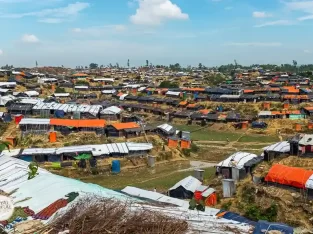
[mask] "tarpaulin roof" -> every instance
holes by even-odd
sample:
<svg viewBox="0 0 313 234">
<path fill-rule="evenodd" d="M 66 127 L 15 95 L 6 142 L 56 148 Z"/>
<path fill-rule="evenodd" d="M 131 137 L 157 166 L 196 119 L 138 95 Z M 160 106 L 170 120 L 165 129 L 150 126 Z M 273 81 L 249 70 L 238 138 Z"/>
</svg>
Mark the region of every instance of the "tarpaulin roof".
<svg viewBox="0 0 313 234">
<path fill-rule="evenodd" d="M 256 224 L 257 223 L 244 217 L 236 213 L 232 212 L 225 211 L 221 210 L 217 215 L 218 217 L 222 217 L 226 219 L 231 220 L 237 221 L 241 223 L 246 223 L 250 225 L 255 226 Z"/>
<path fill-rule="evenodd" d="M 279 142 L 271 145 L 264 148 L 262 149 L 265 151 L 272 151 L 277 152 L 286 153 L 290 152 L 290 143 L 286 141 L 281 141 L 283 142 Z"/>
<path fill-rule="evenodd" d="M 303 135 L 299 141 L 299 145 L 307 146 L 308 145 L 313 145 L 313 134 L 307 134 Z"/>
<path fill-rule="evenodd" d="M 121 191 L 128 194 L 132 196 L 135 196 L 152 200 L 160 202 L 162 202 L 175 205 L 182 207 L 188 208 L 189 206 L 189 202 L 184 200 L 179 199 L 170 197 L 157 192 L 149 191 L 134 187 L 127 186 Z"/>
<path fill-rule="evenodd" d="M 133 122 L 129 122 L 127 123 L 116 123 L 112 124 L 113 127 L 118 130 L 128 129 L 135 128 L 140 128 L 140 127 L 137 123 Z"/>
<path fill-rule="evenodd" d="M 266 234 L 270 232 L 271 231 L 278 231 L 285 234 L 293 234 L 294 232 L 293 228 L 286 225 L 287 224 L 277 223 L 272 223 L 265 221 L 258 221 L 256 224 L 253 234 Z M 263 231 L 265 230 L 266 232 Z"/>
<path fill-rule="evenodd" d="M 285 166 L 280 164 L 277 164 L 273 165 L 268 173 L 265 178 L 265 181 L 277 183 L 303 189 L 306 188 L 306 183 L 313 174 L 313 171 L 306 170 L 301 168 L 291 167 Z"/>
<path fill-rule="evenodd" d="M 177 183 L 172 187 L 168 190 L 174 190 L 179 187 L 181 186 L 187 190 L 193 192 L 195 192 L 198 187 L 202 184 L 199 180 L 191 176 L 189 176 L 185 178 Z"/>
<path fill-rule="evenodd" d="M 258 156 L 254 154 L 245 152 L 238 152 L 230 156 L 226 159 L 217 164 L 217 167 L 234 167 L 240 169 L 244 167 L 247 162 L 254 158 L 257 158 Z"/>
<path fill-rule="evenodd" d="M 100 112 L 102 114 L 107 114 L 111 115 L 120 114 L 122 112 L 122 108 L 121 110 L 120 108 L 115 106 L 110 106 L 112 107 L 109 107 L 105 109 Z"/>
<path fill-rule="evenodd" d="M 81 120 L 63 119 L 51 119 L 50 121 L 50 125 L 60 126 L 77 127 L 75 128 L 84 127 L 91 127 L 102 128 L 106 125 L 106 121 L 102 119 L 87 119 Z"/>
</svg>

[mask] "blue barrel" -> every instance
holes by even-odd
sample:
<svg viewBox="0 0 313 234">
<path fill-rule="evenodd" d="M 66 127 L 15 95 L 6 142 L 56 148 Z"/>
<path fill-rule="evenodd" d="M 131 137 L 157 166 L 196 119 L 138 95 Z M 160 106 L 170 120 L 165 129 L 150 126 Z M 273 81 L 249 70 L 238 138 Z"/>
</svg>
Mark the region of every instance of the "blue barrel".
<svg viewBox="0 0 313 234">
<path fill-rule="evenodd" d="M 118 160 L 113 160 L 112 163 L 112 173 L 116 173 L 117 174 L 121 172 L 121 170 L 120 161 Z"/>
</svg>

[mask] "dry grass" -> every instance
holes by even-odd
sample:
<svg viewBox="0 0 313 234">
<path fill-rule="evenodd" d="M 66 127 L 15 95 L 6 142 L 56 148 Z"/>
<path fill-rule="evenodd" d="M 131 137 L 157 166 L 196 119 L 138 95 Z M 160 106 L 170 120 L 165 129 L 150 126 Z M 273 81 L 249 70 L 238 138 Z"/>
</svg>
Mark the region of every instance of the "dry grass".
<svg viewBox="0 0 313 234">
<path fill-rule="evenodd" d="M 86 198 L 81 200 L 63 215 L 59 217 L 50 224 L 48 228 L 50 229 L 49 234 L 58 234 L 60 231 L 69 230 L 69 233 L 84 234 L 82 233 L 95 234 L 103 233 L 114 234 L 151 234 L 155 233 L 162 234 L 182 234 L 187 232 L 188 226 L 187 222 L 169 217 L 159 213 L 146 210 L 131 211 L 128 206 L 132 205 L 128 202 L 119 202 L 114 200 L 97 197 L 98 198 Z"/>
</svg>

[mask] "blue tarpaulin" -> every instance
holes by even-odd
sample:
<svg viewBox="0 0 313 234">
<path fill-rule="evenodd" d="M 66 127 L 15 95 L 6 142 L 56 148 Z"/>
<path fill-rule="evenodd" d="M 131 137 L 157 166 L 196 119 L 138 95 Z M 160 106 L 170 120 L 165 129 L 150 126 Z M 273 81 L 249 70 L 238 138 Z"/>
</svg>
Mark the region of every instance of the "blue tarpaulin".
<svg viewBox="0 0 313 234">
<path fill-rule="evenodd" d="M 264 122 L 258 122 L 256 122 L 258 121 L 252 122 L 252 126 L 251 124 L 252 128 L 267 128 L 267 124 Z"/>
<path fill-rule="evenodd" d="M 272 223 L 265 221 L 258 221 L 256 224 L 253 234 L 266 234 L 270 231 L 279 231 L 285 234 L 292 234 L 294 233 L 293 228 L 284 224 L 278 223 Z"/>
<path fill-rule="evenodd" d="M 237 222 L 249 224 L 249 225 L 253 226 L 257 225 L 255 224 L 257 223 L 244 217 L 238 214 L 233 212 L 229 212 L 227 211 L 222 217 L 229 220 L 237 221 Z M 226 212 L 222 210 L 218 213 L 221 213 Z"/>
<path fill-rule="evenodd" d="M 3 119 L 3 121 L 7 123 L 12 121 L 12 119 L 11 115 L 12 114 L 6 113 Z"/>
<path fill-rule="evenodd" d="M 65 113 L 64 112 L 63 110 L 56 110 L 54 115 L 55 115 L 56 118 L 64 118 Z"/>
</svg>

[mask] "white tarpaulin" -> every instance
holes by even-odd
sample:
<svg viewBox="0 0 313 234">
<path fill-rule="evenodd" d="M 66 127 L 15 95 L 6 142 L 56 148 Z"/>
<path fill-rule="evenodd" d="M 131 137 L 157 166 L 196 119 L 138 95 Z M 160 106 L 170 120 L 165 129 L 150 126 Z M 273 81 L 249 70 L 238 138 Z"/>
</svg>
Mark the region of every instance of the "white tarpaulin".
<svg viewBox="0 0 313 234">
<path fill-rule="evenodd" d="M 247 162 L 254 158 L 257 158 L 258 156 L 254 154 L 245 152 L 238 152 L 230 156 L 226 159 L 217 164 L 217 167 L 233 167 L 235 168 L 242 169 Z"/>
<path fill-rule="evenodd" d="M 272 151 L 277 152 L 286 153 L 290 152 L 290 143 L 286 141 L 281 141 L 283 142 L 279 142 L 269 146 L 263 148 L 264 151 Z"/>
</svg>

